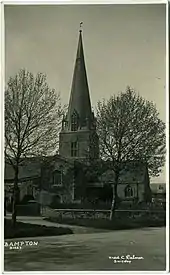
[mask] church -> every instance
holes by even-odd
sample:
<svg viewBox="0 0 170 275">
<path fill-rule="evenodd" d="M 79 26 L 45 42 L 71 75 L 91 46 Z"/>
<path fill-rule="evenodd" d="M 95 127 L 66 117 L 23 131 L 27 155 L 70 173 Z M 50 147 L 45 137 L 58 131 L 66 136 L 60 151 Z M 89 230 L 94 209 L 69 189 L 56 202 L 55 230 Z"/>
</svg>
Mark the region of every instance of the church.
<svg viewBox="0 0 170 275">
<path fill-rule="evenodd" d="M 80 203 L 85 200 L 111 201 L 113 193 L 112 189 L 114 175 L 109 171 L 105 172 L 101 177 L 88 177 L 87 165 L 88 159 L 95 160 L 99 159 L 99 140 L 96 127 L 96 120 L 92 109 L 85 63 L 82 34 L 80 29 L 77 52 L 75 63 L 70 97 L 67 114 L 63 118 L 61 131 L 59 135 L 59 154 L 52 156 L 46 157 L 42 162 L 40 158 L 30 158 L 24 160 L 19 170 L 20 201 L 26 195 L 30 194 L 42 204 L 47 205 L 58 203 L 71 203 L 73 202 Z M 150 190 L 149 178 L 148 171 L 145 165 L 139 164 L 134 171 L 133 167 L 127 172 L 122 173 L 118 187 L 118 196 L 123 200 L 131 200 L 144 201 Z M 14 174 L 10 166 L 6 163 L 5 168 L 5 189 L 7 193 L 11 193 Z"/>
</svg>

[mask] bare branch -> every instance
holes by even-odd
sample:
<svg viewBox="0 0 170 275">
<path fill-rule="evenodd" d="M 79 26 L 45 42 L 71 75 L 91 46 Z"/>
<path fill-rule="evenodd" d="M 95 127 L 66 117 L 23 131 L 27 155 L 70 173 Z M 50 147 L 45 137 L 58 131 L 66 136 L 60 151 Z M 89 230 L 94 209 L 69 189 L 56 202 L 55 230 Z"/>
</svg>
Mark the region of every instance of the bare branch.
<svg viewBox="0 0 170 275">
<path fill-rule="evenodd" d="M 5 92 L 5 148 L 6 154 L 12 161 L 17 158 L 18 161 L 27 156 L 44 155 L 52 154 L 57 149 L 58 143 L 58 134 L 61 126 L 61 122 L 65 107 L 62 107 L 60 101 L 60 95 L 54 89 L 50 89 L 46 81 L 46 76 L 40 72 L 36 76 L 22 68 L 14 77 L 10 77 Z"/>
<path fill-rule="evenodd" d="M 150 174 L 157 175 L 164 163 L 165 159 L 165 124 L 159 119 L 159 115 L 154 104 L 144 99 L 139 95 L 137 95 L 129 86 L 126 91 L 121 93 L 117 96 L 110 97 L 109 101 L 103 100 L 103 102 L 98 102 L 97 109 L 97 128 L 100 141 L 101 153 L 102 158 L 112 159 L 117 166 L 121 167 L 122 162 L 133 160 L 145 160 L 148 164 L 150 170 Z"/>
</svg>

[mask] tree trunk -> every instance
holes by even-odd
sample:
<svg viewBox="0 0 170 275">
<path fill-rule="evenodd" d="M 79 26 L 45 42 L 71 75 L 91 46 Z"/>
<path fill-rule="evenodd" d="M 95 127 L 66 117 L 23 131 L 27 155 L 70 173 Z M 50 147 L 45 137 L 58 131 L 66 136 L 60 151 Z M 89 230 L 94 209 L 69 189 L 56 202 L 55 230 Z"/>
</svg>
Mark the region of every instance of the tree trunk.
<svg viewBox="0 0 170 275">
<path fill-rule="evenodd" d="M 110 213 L 110 220 L 112 220 L 114 216 L 116 208 L 117 208 L 118 200 L 117 188 L 118 184 L 119 175 L 118 171 L 115 175 L 115 181 L 113 189 L 113 196 L 111 208 Z"/>
<path fill-rule="evenodd" d="M 13 198 L 12 213 L 12 224 L 14 228 L 16 225 L 16 221 L 17 211 L 16 207 L 18 200 L 19 191 L 18 188 L 18 171 L 19 173 L 18 164 L 15 168 L 14 184 L 13 193 Z"/>
</svg>

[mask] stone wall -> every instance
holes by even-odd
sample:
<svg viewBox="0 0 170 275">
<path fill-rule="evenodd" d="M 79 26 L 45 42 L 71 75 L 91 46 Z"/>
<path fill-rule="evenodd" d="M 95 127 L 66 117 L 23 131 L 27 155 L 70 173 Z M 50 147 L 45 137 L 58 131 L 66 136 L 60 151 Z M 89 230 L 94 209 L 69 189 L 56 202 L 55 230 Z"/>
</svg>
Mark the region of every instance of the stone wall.
<svg viewBox="0 0 170 275">
<path fill-rule="evenodd" d="M 42 212 L 41 211 L 42 216 L 55 218 L 62 219 L 68 218 L 69 219 L 109 219 L 110 214 L 110 210 L 104 210 L 78 209 L 56 209 L 44 208 Z M 145 209 L 147 210 L 119 210 L 119 209 L 115 211 L 115 215 L 122 218 L 125 217 L 129 217 L 133 218 L 145 216 L 150 217 L 156 216 L 159 217 L 164 217 L 166 212 L 162 209 L 158 210 Z"/>
</svg>

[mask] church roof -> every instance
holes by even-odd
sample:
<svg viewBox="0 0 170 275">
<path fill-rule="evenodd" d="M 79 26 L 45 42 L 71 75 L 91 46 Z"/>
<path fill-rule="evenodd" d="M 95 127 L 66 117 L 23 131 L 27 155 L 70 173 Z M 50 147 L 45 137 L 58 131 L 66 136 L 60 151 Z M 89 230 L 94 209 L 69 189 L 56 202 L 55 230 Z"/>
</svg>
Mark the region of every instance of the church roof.
<svg viewBox="0 0 170 275">
<path fill-rule="evenodd" d="M 35 178 L 39 178 L 41 175 L 41 170 L 42 164 L 56 162 L 54 163 L 59 163 L 65 165 L 73 165 L 73 163 L 69 160 L 67 158 L 67 160 L 59 155 L 52 155 L 54 156 L 38 157 L 32 157 L 23 159 L 22 163 L 19 166 L 19 173 L 18 177 L 19 181 L 24 181 L 29 180 Z M 14 170 L 12 166 L 7 162 L 5 162 L 4 173 L 4 178 L 5 182 L 9 182 L 14 180 Z"/>
<path fill-rule="evenodd" d="M 23 180 L 23 181 L 27 179 L 36 178 L 40 177 L 41 171 L 41 167 L 40 162 L 37 158 L 33 158 L 29 159 L 30 158 L 26 159 L 25 160 L 19 167 L 19 174 L 18 176 L 19 180 Z M 12 166 L 10 164 L 6 163 L 5 164 L 4 177 L 5 181 L 13 181 L 14 177 L 14 170 Z"/>
<path fill-rule="evenodd" d="M 144 183 L 146 179 L 147 174 L 147 170 L 146 166 L 140 163 L 134 167 L 133 165 L 129 165 L 128 168 L 129 169 L 122 169 L 121 173 L 120 171 L 119 183 L 125 183 L 123 184 L 134 183 Z M 108 169 L 105 173 L 102 174 L 101 179 L 102 182 L 107 182 L 114 183 L 114 181 L 115 175 L 113 171 Z"/>
<path fill-rule="evenodd" d="M 75 111 L 77 112 L 81 126 L 82 126 L 86 123 L 85 122 L 87 119 L 91 119 L 92 115 L 91 105 L 89 91 L 88 83 L 85 64 L 83 47 L 82 36 L 82 31 L 80 30 L 79 34 L 79 38 L 77 52 L 72 83 L 71 93 L 70 98 L 67 118 L 70 125 L 71 117 Z"/>
</svg>

